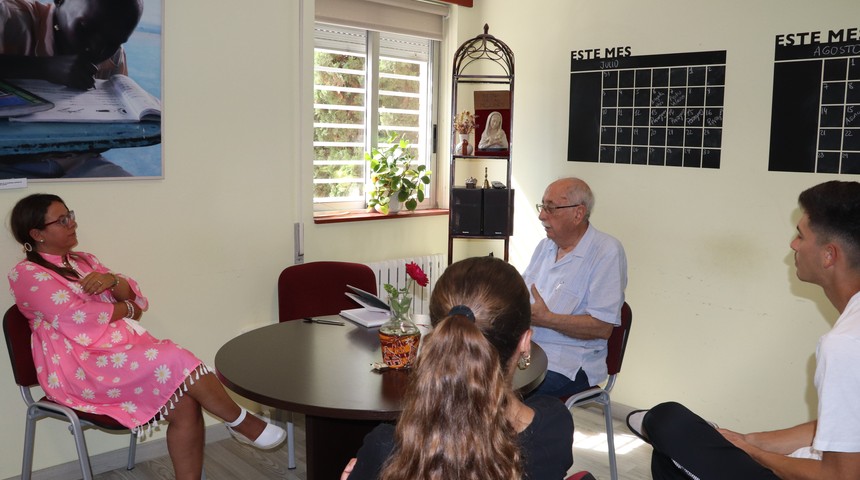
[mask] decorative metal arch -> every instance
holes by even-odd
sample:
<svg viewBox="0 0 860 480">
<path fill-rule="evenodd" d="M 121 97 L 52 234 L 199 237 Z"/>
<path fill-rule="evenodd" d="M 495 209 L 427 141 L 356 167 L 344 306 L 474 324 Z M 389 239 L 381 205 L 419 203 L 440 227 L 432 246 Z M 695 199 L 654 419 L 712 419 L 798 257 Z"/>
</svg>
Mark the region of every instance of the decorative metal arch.
<svg viewBox="0 0 860 480">
<path fill-rule="evenodd" d="M 506 83 L 512 82 L 514 74 L 514 56 L 512 50 L 503 42 L 488 33 L 489 26 L 485 23 L 483 33 L 465 42 L 459 47 L 454 56 L 453 75 L 462 79 L 470 77 L 470 75 L 463 74 L 467 67 L 475 61 L 484 60 L 489 60 L 500 66 L 505 73 L 504 75 L 480 75 L 480 77 L 498 77 Z"/>
</svg>

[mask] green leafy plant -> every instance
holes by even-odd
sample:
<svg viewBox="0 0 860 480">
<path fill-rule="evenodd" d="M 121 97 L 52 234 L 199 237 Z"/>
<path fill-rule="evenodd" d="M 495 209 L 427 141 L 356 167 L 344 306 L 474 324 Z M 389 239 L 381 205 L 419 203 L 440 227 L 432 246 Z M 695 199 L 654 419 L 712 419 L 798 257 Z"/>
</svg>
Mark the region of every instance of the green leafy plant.
<svg viewBox="0 0 860 480">
<path fill-rule="evenodd" d="M 412 165 L 415 158 L 409 146 L 410 142 L 403 135 L 398 139 L 397 134 L 391 134 L 386 143 L 390 145 L 382 149 L 373 148 L 369 153 L 365 153 L 365 158 L 369 163 L 370 169 L 371 187 L 369 194 L 368 207 L 387 215 L 390 210 L 390 202 L 393 196 L 409 211 L 414 211 L 419 203 L 425 199 L 424 188 L 429 184 L 431 171 L 427 170 L 425 165 Z"/>
</svg>

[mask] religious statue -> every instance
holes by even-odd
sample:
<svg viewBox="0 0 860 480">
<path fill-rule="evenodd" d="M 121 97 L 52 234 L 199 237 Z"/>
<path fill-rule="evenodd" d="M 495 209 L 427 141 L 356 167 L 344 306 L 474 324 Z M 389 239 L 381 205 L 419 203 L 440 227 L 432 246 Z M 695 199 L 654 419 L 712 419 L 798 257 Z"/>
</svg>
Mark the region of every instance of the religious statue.
<svg viewBox="0 0 860 480">
<path fill-rule="evenodd" d="M 508 150 L 508 142 L 506 134 L 502 128 L 502 117 L 501 113 L 497 111 L 493 111 L 489 115 L 486 122 L 486 126 L 481 136 L 478 148 L 482 150 Z"/>
</svg>

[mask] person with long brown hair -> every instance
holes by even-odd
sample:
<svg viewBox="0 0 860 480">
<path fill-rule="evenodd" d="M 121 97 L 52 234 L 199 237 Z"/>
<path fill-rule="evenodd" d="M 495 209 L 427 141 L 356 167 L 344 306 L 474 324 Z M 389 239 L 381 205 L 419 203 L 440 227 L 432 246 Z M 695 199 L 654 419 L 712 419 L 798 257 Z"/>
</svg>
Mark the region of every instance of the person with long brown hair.
<svg viewBox="0 0 860 480">
<path fill-rule="evenodd" d="M 424 480 L 562 479 L 572 464 L 573 421 L 569 412 L 557 398 L 534 394 L 524 402 L 512 386 L 514 370 L 528 366 L 531 342 L 529 293 L 519 272 L 505 261 L 490 257 L 476 257 L 457 262 L 448 267 L 437 282 L 430 299 L 430 317 L 434 328 L 424 342 L 404 399 L 402 413 L 396 425 L 382 424 L 368 435 L 357 455 L 346 467 L 341 479 Z"/>
<path fill-rule="evenodd" d="M 134 278 L 111 271 L 92 254 L 72 249 L 78 245 L 76 216 L 59 196 L 47 194 L 34 194 L 20 200 L 12 210 L 10 225 L 14 237 L 23 247 L 26 258 L 13 267 L 8 278 L 16 304 L 29 323 L 32 332 L 33 355 L 40 385 L 50 399 L 75 409 L 109 416 L 130 429 L 145 432 L 160 420 L 168 422 L 167 445 L 176 479 L 201 479 L 205 438 L 202 408 L 227 421 L 227 426 L 238 440 L 263 449 L 274 448 L 286 439 L 286 432 L 280 427 L 263 421 L 235 403 L 215 376 L 200 359 L 171 341 L 153 337 L 138 323 L 149 305 Z"/>
</svg>

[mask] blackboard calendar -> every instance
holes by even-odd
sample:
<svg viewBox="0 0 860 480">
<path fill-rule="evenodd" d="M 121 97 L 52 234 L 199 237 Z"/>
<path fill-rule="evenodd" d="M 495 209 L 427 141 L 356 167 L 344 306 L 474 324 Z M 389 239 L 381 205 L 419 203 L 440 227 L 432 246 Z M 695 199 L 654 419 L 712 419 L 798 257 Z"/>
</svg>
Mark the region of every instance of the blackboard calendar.
<svg viewBox="0 0 860 480">
<path fill-rule="evenodd" d="M 785 36 L 778 36 L 775 51 L 774 74 L 770 140 L 769 171 L 860 174 L 860 41 L 835 42 L 831 43 L 795 42 L 786 46 Z M 824 37 L 835 37 L 843 31 L 834 31 Z"/>
<path fill-rule="evenodd" d="M 708 168 L 719 168 L 722 138 L 726 51 L 684 53 L 607 58 L 580 59 L 573 51 L 571 56 L 568 161 L 572 161 Z"/>
</svg>

